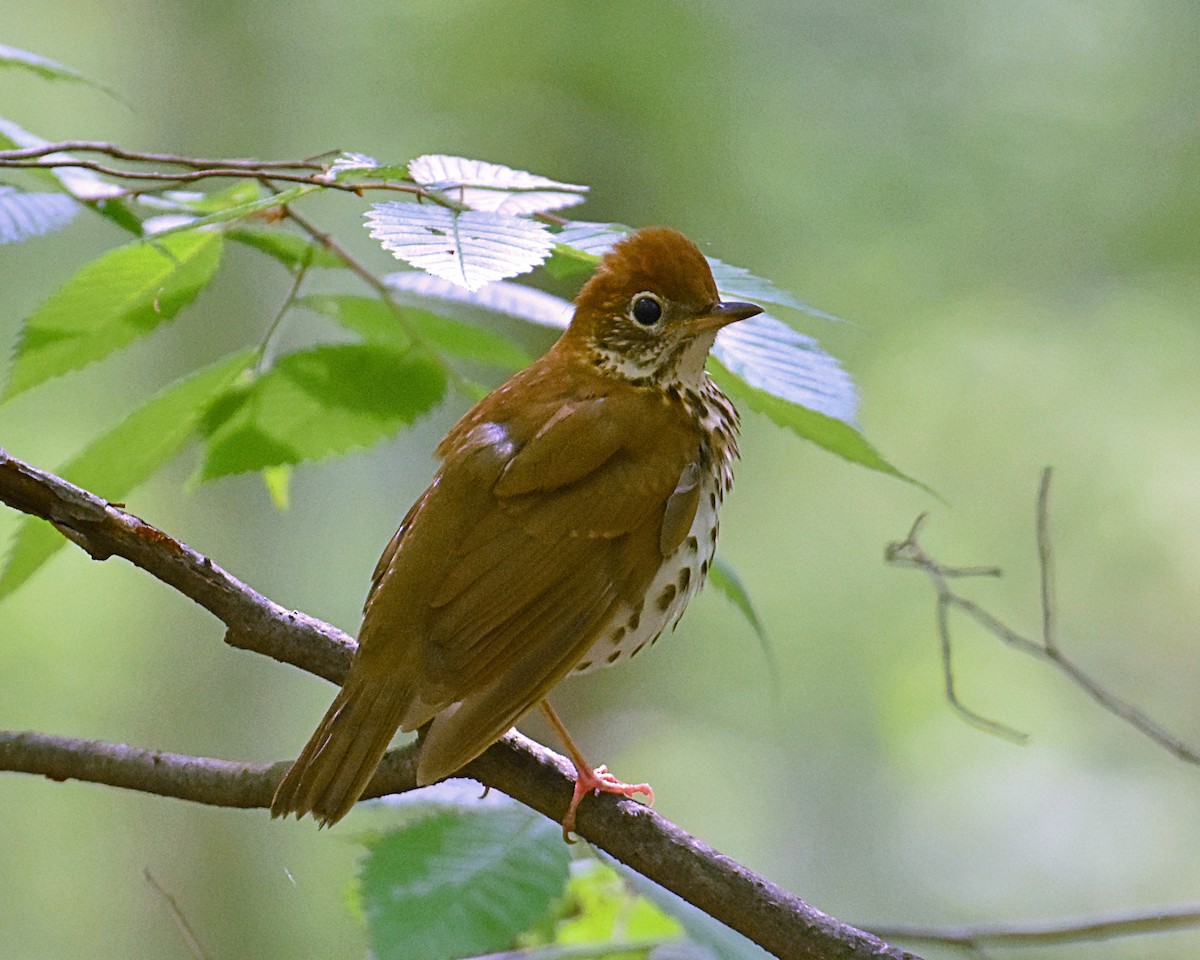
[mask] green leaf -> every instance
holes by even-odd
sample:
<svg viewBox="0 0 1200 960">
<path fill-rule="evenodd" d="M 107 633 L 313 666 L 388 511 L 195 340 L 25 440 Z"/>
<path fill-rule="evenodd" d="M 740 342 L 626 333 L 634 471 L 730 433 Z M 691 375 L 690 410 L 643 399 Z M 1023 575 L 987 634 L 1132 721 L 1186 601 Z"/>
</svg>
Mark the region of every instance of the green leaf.
<svg viewBox="0 0 1200 960">
<path fill-rule="evenodd" d="M 556 824 L 526 809 L 513 806 L 479 813 L 445 812 L 428 815 L 371 841 L 359 873 L 360 899 L 366 919 L 371 952 L 377 960 L 452 960 L 513 948 L 519 935 L 536 923 L 565 888 L 568 878 L 569 853 Z"/>
<path fill-rule="evenodd" d="M 195 372 L 164 389 L 111 430 L 96 439 L 58 471 L 66 479 L 113 500 L 121 500 L 175 454 L 191 434 L 214 396 L 228 387 L 252 362 L 254 353 L 248 349 Z M 19 528 L 0 579 L 0 598 L 14 591 L 67 541 L 49 523 L 30 517 Z"/>
<path fill-rule="evenodd" d="M 19 242 L 60 229 L 72 220 L 80 208 L 78 203 L 64 193 L 33 193 L 23 191 L 11 186 L 0 184 L 0 244 Z"/>
<path fill-rule="evenodd" d="M 222 236 L 214 231 L 192 231 L 152 242 L 138 241 L 115 249 L 82 267 L 26 321 L 18 345 L 4 399 L 8 399 L 48 379 L 88 364 L 152 331 L 192 301 L 211 278 L 220 262 Z"/>
<path fill-rule="evenodd" d="M 736 571 L 731 565 L 718 555 L 715 559 L 708 573 L 708 582 L 738 609 L 762 642 L 766 643 L 767 635 L 747 590 Z M 768 659 L 774 661 L 773 653 Z"/>
<path fill-rule="evenodd" d="M 769 417 L 772 421 L 821 447 L 850 461 L 923 487 L 924 485 L 901 472 L 880 455 L 851 424 L 781 398 L 750 385 L 724 368 L 718 361 L 711 361 L 713 377 L 726 393 L 737 403 Z"/>
<path fill-rule="evenodd" d="M 263 481 L 274 506 L 281 512 L 286 511 L 290 508 L 292 468 L 289 464 L 266 468 L 262 472 Z"/>
<path fill-rule="evenodd" d="M 221 209 L 201 217 L 173 224 L 167 228 L 157 232 L 153 235 L 159 239 L 213 224 L 226 222 L 250 217 L 262 211 L 278 207 L 322 188 L 312 185 L 298 185 L 282 192 Z"/>
<path fill-rule="evenodd" d="M 405 346 L 411 343 L 410 328 L 425 342 L 436 349 L 458 357 L 510 369 L 518 369 L 530 361 L 530 356 L 499 335 L 427 311 L 409 307 L 401 308 L 405 323 L 401 322 L 388 304 L 377 298 L 342 295 L 313 295 L 299 299 L 299 304 L 327 316 L 367 340 Z"/>
<path fill-rule="evenodd" d="M 718 554 L 708 572 L 708 582 L 739 610 L 755 632 L 767 669 L 771 685 L 771 702 L 778 707 L 782 693 L 778 660 L 772 643 L 760 619 L 749 594 L 736 570 Z"/>
<path fill-rule="evenodd" d="M 583 185 L 564 183 L 497 164 L 454 156 L 440 155 L 423 155 L 408 163 L 408 175 L 418 184 L 472 210 L 493 212 L 519 216 L 546 212 L 582 203 L 589 188 Z"/>
<path fill-rule="evenodd" d="M 444 373 L 434 362 L 413 351 L 377 343 L 320 346 L 286 355 L 271 369 L 248 384 L 233 387 L 212 409 L 202 425 L 208 453 L 195 479 L 204 481 L 232 474 L 327 457 L 377 442 L 431 409 L 442 399 L 447 385 Z"/>
<path fill-rule="evenodd" d="M 230 239 L 257 249 L 278 261 L 293 272 L 303 266 L 310 268 L 345 268 L 346 264 L 328 250 L 299 235 L 277 228 L 241 226 L 228 230 L 226 236 Z"/>
<path fill-rule="evenodd" d="M 372 182 L 392 180 L 411 181 L 407 165 L 382 164 L 374 158 L 362 153 L 346 152 L 336 158 L 328 168 L 328 172 L 338 183 Z"/>
<path fill-rule="evenodd" d="M 422 270 L 473 291 L 493 281 L 528 272 L 547 258 L 553 246 L 553 240 L 544 224 L 504 214 L 471 210 L 462 211 L 436 206 L 394 201 L 374 205 L 365 215 L 371 236 L 395 256 Z"/>
<path fill-rule="evenodd" d="M 116 98 L 110 89 L 89 79 L 74 69 L 49 58 L 10 46 L 0 45 L 0 68 L 12 68 L 21 69 L 32 73 L 43 79 L 54 81 L 62 81 L 83 83 Z"/>
<path fill-rule="evenodd" d="M 577 863 L 566 892 L 570 914 L 556 925 L 554 942 L 562 945 L 612 942 L 615 954 L 621 941 L 666 942 L 679 939 L 683 933 L 680 924 L 649 901 L 634 894 L 615 871 L 598 861 Z"/>
</svg>

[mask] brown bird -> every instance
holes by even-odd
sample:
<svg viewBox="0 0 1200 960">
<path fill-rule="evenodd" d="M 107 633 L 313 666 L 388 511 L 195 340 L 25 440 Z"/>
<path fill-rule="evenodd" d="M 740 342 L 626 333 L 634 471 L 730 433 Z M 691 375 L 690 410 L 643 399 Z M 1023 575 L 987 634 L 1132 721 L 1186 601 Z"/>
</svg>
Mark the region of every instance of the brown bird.
<svg viewBox="0 0 1200 960">
<path fill-rule="evenodd" d="M 719 504 L 731 487 L 738 418 L 732 404 L 703 369 L 719 328 L 762 312 L 753 303 L 721 302 L 709 266 L 697 247 L 675 230 L 649 227 L 616 244 L 580 292 L 570 326 L 548 352 L 473 407 L 436 448 L 442 464 L 432 482 L 405 517 L 376 566 L 356 650 L 342 689 L 273 797 L 271 816 L 312 813 L 325 826 L 343 818 L 363 792 L 395 733 L 428 726 L 418 757 L 417 782 L 425 786 L 455 773 L 540 704 L 571 754 L 578 777 L 563 832 L 573 830 L 577 805 L 592 791 L 654 796 L 646 784 L 628 785 L 587 764 L 545 698 L 562 678 L 630 658 L 677 622 L 708 571 L 716 546 Z"/>
</svg>

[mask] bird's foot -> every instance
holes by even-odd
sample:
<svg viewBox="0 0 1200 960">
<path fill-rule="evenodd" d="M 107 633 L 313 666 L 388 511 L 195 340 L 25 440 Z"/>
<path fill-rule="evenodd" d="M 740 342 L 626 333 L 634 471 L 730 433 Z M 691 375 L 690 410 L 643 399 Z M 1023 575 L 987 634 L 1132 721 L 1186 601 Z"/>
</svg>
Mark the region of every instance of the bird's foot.
<svg viewBox="0 0 1200 960">
<path fill-rule="evenodd" d="M 653 790 L 648 783 L 629 784 L 621 781 L 607 771 L 607 767 L 603 765 L 593 770 L 585 766 L 581 767 L 577 765 L 577 775 L 572 799 L 567 812 L 562 822 L 564 840 L 569 843 L 573 843 L 569 836 L 575 829 L 576 812 L 579 805 L 586 796 L 595 792 L 615 794 L 630 799 L 639 793 L 647 797 L 648 805 L 652 806 L 654 802 Z"/>
</svg>

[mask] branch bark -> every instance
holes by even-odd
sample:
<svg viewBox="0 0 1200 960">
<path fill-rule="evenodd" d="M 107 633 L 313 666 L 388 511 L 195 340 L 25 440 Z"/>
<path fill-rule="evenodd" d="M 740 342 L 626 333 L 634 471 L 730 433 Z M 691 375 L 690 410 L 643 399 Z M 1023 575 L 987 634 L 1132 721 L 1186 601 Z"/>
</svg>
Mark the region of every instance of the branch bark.
<svg viewBox="0 0 1200 960">
<path fill-rule="evenodd" d="M 115 505 L 0 450 L 0 501 L 49 522 L 94 558 L 123 557 L 213 613 L 226 627 L 226 643 L 289 663 L 336 683 L 344 677 L 355 644 L 344 633 L 318 619 L 280 607 L 184 544 Z M 785 960 L 816 960 L 889 957 L 898 960 L 920 960 L 868 933 L 834 919 L 705 844 L 646 807 L 610 796 L 590 798 L 579 810 L 578 833 L 598 847 Z M 212 805 L 247 808 L 266 807 L 287 763 L 257 765 L 177 755 L 130 747 L 26 732 L 0 734 L 0 769 L 42 775 L 54 780 L 78 779 Z M 572 791 L 571 765 L 563 758 L 513 731 L 461 771 L 557 821 L 562 819 Z M 372 797 L 415 788 L 415 747 L 411 745 L 389 752 L 364 796 Z"/>
</svg>

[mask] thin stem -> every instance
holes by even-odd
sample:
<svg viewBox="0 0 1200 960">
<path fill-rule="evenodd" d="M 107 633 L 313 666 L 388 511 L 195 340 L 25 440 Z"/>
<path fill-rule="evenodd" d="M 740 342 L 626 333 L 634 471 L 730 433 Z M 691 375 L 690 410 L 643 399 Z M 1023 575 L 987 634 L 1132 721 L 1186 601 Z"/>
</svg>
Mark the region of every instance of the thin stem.
<svg viewBox="0 0 1200 960">
<path fill-rule="evenodd" d="M 1042 636 L 1039 642 L 1019 634 L 973 601 L 957 593 L 950 585 L 950 578 L 999 574 L 999 569 L 990 567 L 954 568 L 944 566 L 926 553 L 918 541 L 918 534 L 926 518 L 925 514 L 918 516 L 904 541 L 890 543 L 885 549 L 885 562 L 892 565 L 914 567 L 926 573 L 937 594 L 939 632 L 942 642 L 944 668 L 949 678 L 949 657 L 950 635 L 946 612 L 950 606 L 956 607 L 1003 643 L 1027 655 L 1051 663 L 1106 711 L 1119 718 L 1184 762 L 1200 766 L 1200 751 L 1177 737 L 1136 707 L 1119 697 L 1069 659 L 1057 644 L 1053 557 L 1049 534 L 1048 502 L 1051 472 L 1048 467 L 1042 474 L 1037 501 L 1036 534 L 1041 578 Z M 1003 735 L 1008 728 L 964 710 L 954 694 L 952 681 L 947 681 L 946 691 L 951 702 L 959 712 L 973 722 L 983 721 L 984 728 Z"/>
<path fill-rule="evenodd" d="M 146 868 L 142 871 L 146 882 L 159 897 L 167 908 L 186 948 L 198 960 L 210 960 L 209 956 L 202 946 L 196 933 L 172 894 L 168 892 Z"/>
<path fill-rule="evenodd" d="M 968 948 L 979 948 L 985 946 L 1039 946 L 1099 940 L 1200 927 L 1200 903 L 1188 903 L 1176 906 L 1087 918 L 1004 924 L 931 927 L 880 925 L 870 926 L 880 935 L 893 940 L 943 944 Z"/>
<path fill-rule="evenodd" d="M 275 315 L 267 326 L 257 350 L 255 365 L 256 372 L 261 372 L 265 364 L 267 350 L 271 339 L 288 311 L 297 301 L 299 292 L 310 266 L 312 253 L 311 248 L 306 248 L 304 259 L 297 268 L 288 292 Z"/>
<path fill-rule="evenodd" d="M 395 300 L 389 287 L 330 234 L 321 230 L 311 221 L 290 206 L 285 206 L 286 215 L 316 242 L 340 260 L 378 295 L 387 306 L 415 346 L 438 364 L 454 388 L 465 396 L 472 396 L 471 383 L 433 347 L 409 319 L 405 312 Z"/>
<path fill-rule="evenodd" d="M 1036 522 L 1036 537 L 1040 574 L 1042 618 L 1042 643 L 1048 653 L 1056 650 L 1055 622 L 1056 597 L 1052 548 L 1049 532 L 1049 516 L 1048 503 L 1052 471 L 1049 466 L 1043 470 L 1038 492 Z"/>
</svg>

